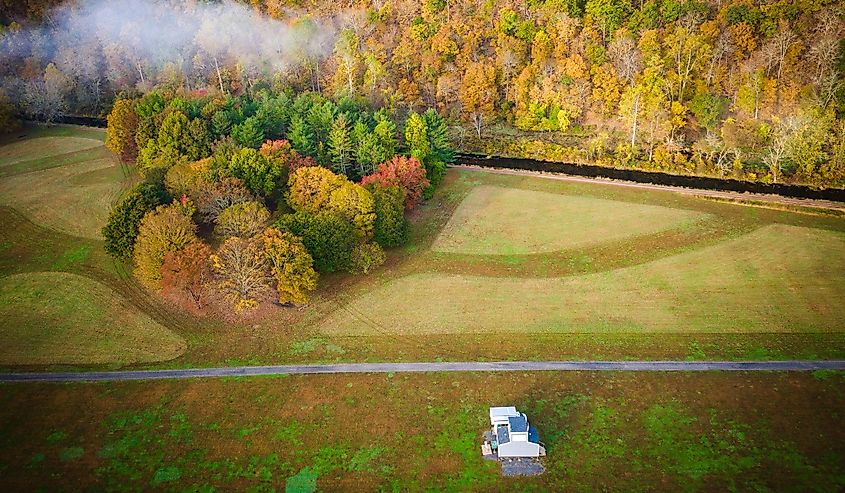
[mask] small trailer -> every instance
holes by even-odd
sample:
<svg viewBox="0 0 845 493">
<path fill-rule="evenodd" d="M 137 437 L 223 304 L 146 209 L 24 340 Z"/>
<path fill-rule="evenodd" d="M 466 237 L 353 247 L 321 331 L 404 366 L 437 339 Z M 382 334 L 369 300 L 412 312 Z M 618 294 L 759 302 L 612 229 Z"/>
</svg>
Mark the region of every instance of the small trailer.
<svg viewBox="0 0 845 493">
<path fill-rule="evenodd" d="M 491 430 L 485 433 L 482 449 L 482 453 L 486 458 L 499 461 L 502 465 L 502 473 L 507 476 L 543 474 L 544 469 L 538 458 L 546 456 L 546 451 L 538 436 L 536 429 L 531 427 L 525 414 L 520 412 L 514 407 L 491 407 L 489 411 Z"/>
</svg>

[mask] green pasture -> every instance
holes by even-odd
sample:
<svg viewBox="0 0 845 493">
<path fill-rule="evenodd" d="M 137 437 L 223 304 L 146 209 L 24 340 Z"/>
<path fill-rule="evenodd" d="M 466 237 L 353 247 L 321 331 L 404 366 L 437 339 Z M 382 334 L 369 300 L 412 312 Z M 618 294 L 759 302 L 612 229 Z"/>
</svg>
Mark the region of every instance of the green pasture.
<svg viewBox="0 0 845 493">
<path fill-rule="evenodd" d="M 708 217 L 702 212 L 654 205 L 631 203 L 592 197 L 482 185 L 474 188 L 457 208 L 431 248 L 435 251 L 481 255 L 503 255 L 539 253 L 586 247 L 692 225 L 695 221 Z"/>
<path fill-rule="evenodd" d="M 140 363 L 173 359 L 185 351 L 185 340 L 156 322 L 104 285 L 83 276 L 59 272 L 20 274 L 0 278 L 0 365 L 26 365 Z M 84 250 L 75 255 L 87 255 Z"/>
<path fill-rule="evenodd" d="M 350 302 L 350 310 L 339 311 L 322 322 L 321 329 L 328 334 L 370 334 L 375 330 L 402 334 L 471 333 L 602 332 L 763 332 L 824 332 L 845 330 L 845 279 L 845 234 L 783 225 L 770 225 L 730 241 L 627 268 L 587 275 L 558 278 L 511 278 L 421 273 L 399 278 Z M 354 315 L 364 312 L 368 315 L 362 320 Z"/>
<path fill-rule="evenodd" d="M 843 427 L 835 425 L 843 418 L 842 374 L 834 373 L 665 373 L 484 373 L 308 376 L 52 385 L 0 385 L 0 469 L 5 487 L 11 491 L 390 491 L 647 491 L 690 492 L 724 491 L 833 492 L 845 488 Z M 526 413 L 546 447 L 545 474 L 535 478 L 502 478 L 497 463 L 481 458 L 481 434 L 489 425 L 488 406 L 513 404 Z"/>
<path fill-rule="evenodd" d="M 5 145 L 0 145 L 0 206 L 4 229 L 0 234 L 0 365 L 125 365 L 170 360 L 182 354 L 186 348 L 185 339 L 160 323 L 164 319 L 158 309 L 143 302 L 143 295 L 131 287 L 103 252 L 100 234 L 112 204 L 131 180 L 117 159 L 103 147 L 103 130 L 76 127 L 28 127 L 14 135 L 6 136 Z"/>
<path fill-rule="evenodd" d="M 108 291 L 78 322 L 82 334 L 63 353 L 24 351 L 4 364 L 48 365 L 60 361 L 78 365 L 195 366 L 355 360 L 380 361 L 595 358 L 767 359 L 797 357 L 840 357 L 843 329 L 844 218 L 722 203 L 661 191 L 624 188 L 610 185 L 451 170 L 436 196 L 411 213 L 411 241 L 407 246 L 388 252 L 388 264 L 367 276 L 325 275 L 308 308 L 271 307 L 261 319 L 230 323 L 178 313 L 132 279 L 131 266 L 113 261 L 104 253 L 99 232 L 115 199 L 137 178 L 102 146 L 81 149 L 80 145 L 103 140 L 103 130 L 60 126 L 27 128 L 4 139 L 0 151 L 6 162 L 0 169 L 0 280 L 23 286 L 15 276 L 64 271 Z M 31 296 L 21 308 L 5 308 L 7 347 L 34 348 L 35 342 L 61 336 L 66 309 L 36 310 L 40 304 Z M 123 328 L 125 320 L 148 329 L 137 354 L 118 349 L 127 342 L 122 331 L 100 332 L 100 326 Z M 41 282 L 38 288 L 53 305 L 69 294 L 59 283 Z M 510 340 L 508 347 L 488 344 L 497 333 Z M 110 359 L 101 349 L 115 347 Z M 157 348 L 151 334 L 161 335 Z"/>
</svg>

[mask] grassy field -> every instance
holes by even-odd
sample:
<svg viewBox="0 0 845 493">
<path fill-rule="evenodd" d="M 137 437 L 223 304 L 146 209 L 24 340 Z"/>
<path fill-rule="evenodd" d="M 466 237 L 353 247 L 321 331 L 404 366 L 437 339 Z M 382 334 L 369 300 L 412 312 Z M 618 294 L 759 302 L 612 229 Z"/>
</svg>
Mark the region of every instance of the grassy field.
<svg viewBox="0 0 845 493">
<path fill-rule="evenodd" d="M 413 212 L 410 244 L 389 252 L 388 263 L 369 276 L 326 275 L 308 308 L 272 310 L 271 317 L 232 324 L 196 319 L 172 309 L 137 284 L 126 265 L 110 260 L 97 233 L 112 200 L 135 178 L 101 147 L 79 148 L 77 139 L 102 139 L 102 131 L 74 127 L 28 128 L 12 146 L 0 146 L 0 222 L 0 366 L 11 369 L 157 368 L 297 362 L 553 359 L 768 359 L 845 357 L 845 218 L 719 203 L 670 193 L 451 170 L 434 198 Z M 745 374 L 541 373 L 352 375 L 55 385 L 0 385 L 0 483 L 9 491 L 633 491 L 841 491 L 845 486 L 845 375 L 837 372 Z M 528 479 L 502 479 L 495 464 L 480 458 L 479 443 L 490 405 L 515 405 L 526 412 L 547 446 L 546 475 Z M 37 149 L 50 138 L 52 151 Z"/>
<path fill-rule="evenodd" d="M 821 332 L 845 330 L 845 284 L 841 275 L 845 270 L 845 234 L 776 224 L 719 244 L 627 268 L 587 275 L 548 279 L 522 278 L 492 278 L 466 275 L 418 274 L 402 277 L 356 299 L 348 309 L 326 319 L 321 326 L 324 332 L 351 335 L 387 330 L 404 333 L 611 332 Z M 367 313 L 366 321 L 355 317 L 355 313 Z"/>
<path fill-rule="evenodd" d="M 0 386 L 0 475 L 9 491 L 282 491 L 647 491 L 757 491 L 834 492 L 845 488 L 845 429 L 841 425 L 845 403 L 842 374 L 698 374 L 542 373 L 494 374 L 419 374 L 331 376 L 97 384 Z M 537 478 L 501 478 L 495 464 L 480 458 L 480 437 L 487 425 L 487 406 L 513 403 L 526 412 L 547 448 L 546 474 Z"/>
<path fill-rule="evenodd" d="M 102 146 L 102 140 L 97 138 L 60 136 L 61 137 L 38 137 L 18 142 L 10 143 L 0 147 L 0 168 L 5 168 L 15 164 L 39 161 L 45 158 L 58 156 Z"/>
<path fill-rule="evenodd" d="M 506 255 L 539 253 L 587 247 L 682 227 L 690 227 L 696 219 L 703 219 L 706 215 L 696 211 L 578 196 L 500 187 L 478 186 L 462 201 L 432 246 L 433 251 L 485 255 Z"/>
<path fill-rule="evenodd" d="M 15 171 L 0 175 L 0 220 L 0 277 L 47 272 L 61 272 L 82 276 L 110 289 L 118 299 L 187 342 L 184 354 L 167 362 L 124 365 L 135 367 L 178 367 L 297 362 L 527 359 L 763 359 L 845 357 L 842 304 L 844 218 L 718 203 L 666 192 L 452 170 L 433 199 L 419 207 L 412 216 L 411 241 L 407 246 L 388 252 L 388 264 L 368 276 L 324 275 L 309 307 L 294 309 L 274 308 L 268 318 L 232 324 L 195 318 L 170 308 L 132 279 L 130 266 L 112 261 L 103 251 L 98 232 L 111 202 L 135 178 L 101 147 L 74 151 L 78 139 L 103 139 L 103 131 L 78 127 L 31 128 L 6 139 L 20 156 L 20 146 L 29 142 L 36 157 L 1 168 Z M 41 139 L 69 140 L 68 152 L 45 157 L 36 148 Z M 517 331 L 529 337 L 509 337 L 507 345 L 490 343 L 496 333 L 507 337 Z M 97 361 L 79 357 L 75 368 L 103 367 Z M 463 250 L 442 251 L 444 242 L 455 246 L 457 237 Z M 109 366 L 134 359 L 118 354 Z M 499 249 L 494 255 L 473 253 L 487 248 Z M 161 354 L 174 354 L 165 338 Z M 493 242 L 490 232 L 509 231 Z M 111 315 L 115 326 L 124 323 L 120 315 Z M 33 359 L 29 366 L 46 366 Z M 20 322 L 35 323 L 16 314 Z"/>
<path fill-rule="evenodd" d="M 77 163 L 10 176 L 0 180 L 0 204 L 16 208 L 40 225 L 72 235 L 88 238 L 100 239 L 101 235 L 100 231 L 105 224 L 111 204 L 118 196 L 123 186 L 124 172 L 113 157 L 101 157 Z"/>
<path fill-rule="evenodd" d="M 123 267 L 111 261 L 103 251 L 100 234 L 112 202 L 132 180 L 121 165 L 103 146 L 104 131 L 77 127 L 29 127 L 14 136 L 15 142 L 1 146 L 0 203 L 0 216 L 4 226 L 0 232 L 0 365 L 44 366 L 49 365 L 132 365 L 172 359 L 182 354 L 187 346 L 185 339 L 164 325 L 171 317 L 127 278 Z"/>
<path fill-rule="evenodd" d="M 0 280 L 0 364 L 100 364 L 109 363 L 128 364 L 173 359 L 185 351 L 185 340 L 151 319 L 104 285 L 85 277 L 69 273 L 50 272 L 12 275 Z M 79 250 L 77 256 L 87 255 L 86 250 Z"/>
</svg>

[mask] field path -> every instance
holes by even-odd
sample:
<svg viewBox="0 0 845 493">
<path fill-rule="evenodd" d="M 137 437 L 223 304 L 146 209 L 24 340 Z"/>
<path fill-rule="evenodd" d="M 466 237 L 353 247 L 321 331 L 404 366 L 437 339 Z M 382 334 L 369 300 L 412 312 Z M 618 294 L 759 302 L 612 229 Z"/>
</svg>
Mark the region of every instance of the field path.
<svg viewBox="0 0 845 493">
<path fill-rule="evenodd" d="M 101 372 L 33 373 L 0 373 L 0 382 L 63 382 L 152 380 L 221 377 L 235 377 L 304 374 L 389 373 L 492 371 L 692 371 L 792 371 L 845 370 L 845 360 L 788 360 L 784 361 L 535 361 L 491 362 L 427 362 L 405 363 L 350 363 L 303 365 L 253 366 L 182 369 L 112 371 Z"/>
<path fill-rule="evenodd" d="M 675 186 L 640 183 L 603 178 L 593 178 L 568 175 L 560 173 L 540 172 L 525 170 L 500 169 L 471 165 L 451 164 L 450 168 L 472 171 L 517 176 L 528 176 L 546 179 L 606 185 L 651 190 L 659 190 L 676 192 L 681 194 L 740 202 L 746 201 L 804 207 L 828 209 L 845 212 L 845 203 L 826 200 L 795 198 L 769 194 L 748 193 L 713 190 L 698 189 Z"/>
</svg>

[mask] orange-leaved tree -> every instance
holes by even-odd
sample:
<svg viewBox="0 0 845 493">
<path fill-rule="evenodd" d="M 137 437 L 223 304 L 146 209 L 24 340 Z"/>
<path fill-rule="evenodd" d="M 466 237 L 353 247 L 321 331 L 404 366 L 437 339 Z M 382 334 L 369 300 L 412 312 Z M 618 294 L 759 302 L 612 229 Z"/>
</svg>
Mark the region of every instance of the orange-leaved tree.
<svg viewBox="0 0 845 493">
<path fill-rule="evenodd" d="M 162 293 L 177 302 L 188 300 L 191 308 L 202 308 L 205 304 L 207 284 L 211 277 L 211 265 L 210 258 L 213 252 L 208 246 L 200 241 L 195 241 L 180 250 L 169 252 L 165 255 L 161 270 L 161 277 Z"/>
</svg>

